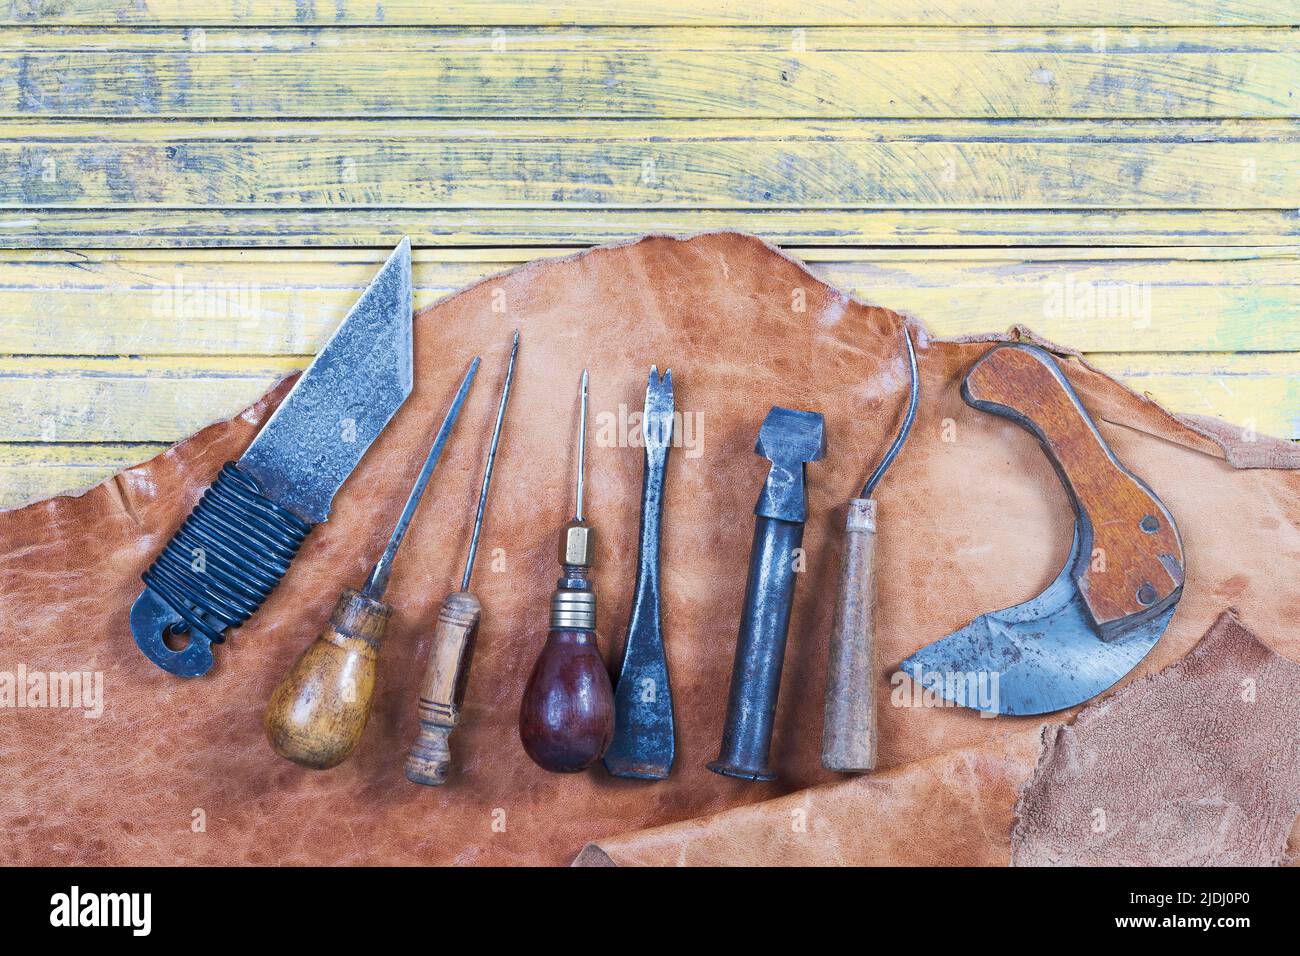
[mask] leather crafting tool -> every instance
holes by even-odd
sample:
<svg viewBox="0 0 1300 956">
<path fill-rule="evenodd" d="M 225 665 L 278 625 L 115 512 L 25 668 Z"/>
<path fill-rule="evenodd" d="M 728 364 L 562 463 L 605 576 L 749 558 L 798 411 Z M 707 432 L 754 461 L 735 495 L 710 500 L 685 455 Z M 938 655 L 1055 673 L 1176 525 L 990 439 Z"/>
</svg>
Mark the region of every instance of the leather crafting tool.
<svg viewBox="0 0 1300 956">
<path fill-rule="evenodd" d="M 1040 595 L 1022 604 L 982 615 L 965 627 L 915 653 L 900 665 L 901 670 L 945 699 L 992 714 L 1037 715 L 1071 707 L 1106 691 L 1137 665 L 1158 641 L 1173 615 L 1184 582 L 1184 552 L 1177 525 L 1159 497 L 1115 458 L 1055 361 L 1045 350 L 1031 345 L 1009 344 L 993 347 L 972 366 L 961 387 L 964 400 L 973 407 L 1009 419 L 1034 434 L 1054 466 L 1071 499 L 1076 517 L 1072 549 L 1060 574 Z"/>
<path fill-rule="evenodd" d="M 545 770 L 558 773 L 581 772 L 601 758 L 614 733 L 613 691 L 600 651 L 596 631 L 596 597 L 589 580 L 594 554 L 594 530 L 584 519 L 584 478 L 588 389 L 588 372 L 584 370 L 581 383 L 575 516 L 562 530 L 559 559 L 563 570 L 551 599 L 550 628 L 543 648 L 534 665 L 521 702 L 519 722 L 520 739 L 529 757 Z"/>
<path fill-rule="evenodd" d="M 253 615 L 286 573 L 304 538 L 315 524 L 327 520 L 335 494 L 412 390 L 411 259 L 409 239 L 403 239 L 323 348 L 238 461 L 228 463 L 154 563 L 143 574 L 145 588 L 131 607 L 130 624 L 138 648 L 155 665 L 177 676 L 190 677 L 206 674 L 213 662 L 211 647 Z"/>
<path fill-rule="evenodd" d="M 745 597 L 733 667 L 720 756 L 706 766 L 716 773 L 747 780 L 770 780 L 776 778 L 769 757 L 777 701 L 806 515 L 805 463 L 822 459 L 826 450 L 824 419 L 820 413 L 773 407 L 762 424 L 755 451 L 773 463 L 755 508 L 756 518 Z"/>
<path fill-rule="evenodd" d="M 408 781 L 427 786 L 440 786 L 447 781 L 451 763 L 449 737 L 459 722 L 482 608 L 481 602 L 469 589 L 487 504 L 487 500 L 519 348 L 519 334 L 516 330 L 490 442 L 465 566 L 459 590 L 450 594 L 441 604 L 418 701 L 419 733 L 408 754 L 404 771 Z"/>
<path fill-rule="evenodd" d="M 910 380 L 909 399 L 898 434 L 866 482 L 860 497 L 850 500 L 843 544 L 840 576 L 829 650 L 823 726 L 822 765 L 827 769 L 843 772 L 859 772 L 874 769 L 877 749 L 875 638 L 876 584 L 874 570 L 876 543 L 877 503 L 871 494 L 902 448 L 914 423 L 919 396 L 919 382 L 915 351 L 905 326 L 903 330 L 909 366 Z"/>
<path fill-rule="evenodd" d="M 392 608 L 381 600 L 386 590 L 394 559 L 457 419 L 481 361 L 475 357 L 461 383 L 392 532 L 388 544 L 359 592 L 345 587 L 324 631 L 305 649 L 273 693 L 265 713 L 264 727 L 273 749 L 278 755 L 310 769 L 328 769 L 342 762 L 356 747 L 367 723 L 373 699 L 378 651 L 384 638 Z"/>
<path fill-rule="evenodd" d="M 645 452 L 636 589 L 615 696 L 615 734 L 602 762 L 613 776 L 657 780 L 668 777 L 675 756 L 675 735 L 672 700 L 660 613 L 660 538 L 665 474 L 674 428 L 674 402 L 671 369 L 660 377 L 656 366 L 652 366 L 646 390 L 642 424 Z"/>
</svg>

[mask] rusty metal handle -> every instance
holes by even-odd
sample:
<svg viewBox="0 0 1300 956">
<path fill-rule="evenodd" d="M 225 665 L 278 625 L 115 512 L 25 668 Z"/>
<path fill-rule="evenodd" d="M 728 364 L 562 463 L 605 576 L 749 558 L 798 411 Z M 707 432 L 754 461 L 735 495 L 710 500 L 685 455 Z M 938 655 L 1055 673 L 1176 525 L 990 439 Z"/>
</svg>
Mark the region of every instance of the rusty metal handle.
<svg viewBox="0 0 1300 956">
<path fill-rule="evenodd" d="M 876 590 L 874 570 L 876 525 L 876 500 L 856 498 L 850 501 L 845 535 L 838 592 L 830 641 L 824 712 L 822 764 L 827 769 L 843 772 L 869 771 L 875 767 L 877 747 L 875 640 L 875 610 Z"/>
</svg>

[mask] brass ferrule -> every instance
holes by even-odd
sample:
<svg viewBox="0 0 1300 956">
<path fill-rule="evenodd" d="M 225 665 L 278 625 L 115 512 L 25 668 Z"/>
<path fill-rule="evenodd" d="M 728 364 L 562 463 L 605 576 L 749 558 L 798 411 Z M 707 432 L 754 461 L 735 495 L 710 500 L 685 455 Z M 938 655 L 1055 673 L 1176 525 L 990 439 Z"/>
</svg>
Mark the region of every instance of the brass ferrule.
<svg viewBox="0 0 1300 956">
<path fill-rule="evenodd" d="M 576 519 L 565 525 L 560 540 L 559 563 L 564 566 L 574 566 L 582 568 L 590 568 L 594 560 L 594 529 L 587 523 Z"/>
<path fill-rule="evenodd" d="M 552 630 L 587 630 L 594 631 L 596 627 L 596 594 L 590 590 L 580 590 L 561 587 L 554 592 L 551 599 L 551 617 L 550 626 Z"/>
</svg>

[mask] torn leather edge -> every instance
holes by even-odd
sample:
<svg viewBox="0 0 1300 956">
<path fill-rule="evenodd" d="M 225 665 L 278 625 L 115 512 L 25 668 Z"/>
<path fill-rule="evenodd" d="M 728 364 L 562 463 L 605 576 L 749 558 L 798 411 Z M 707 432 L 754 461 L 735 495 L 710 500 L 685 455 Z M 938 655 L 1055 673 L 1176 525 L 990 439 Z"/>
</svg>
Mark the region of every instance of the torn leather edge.
<svg viewBox="0 0 1300 956">
<path fill-rule="evenodd" d="M 977 762 L 982 755 L 995 755 L 1014 763 L 1014 754 L 1031 733 L 1035 737 L 1039 751 L 1033 758 L 1034 769 L 1042 758 L 1042 751 L 1050 723 L 1039 722 L 1020 727 L 1008 727 L 998 731 L 985 741 L 944 751 L 864 775 L 854 775 L 797 790 L 767 799 L 708 814 L 618 834 L 585 844 L 570 863 L 570 867 L 621 867 L 602 843 L 616 845 L 624 840 L 683 829 L 704 830 L 730 818 L 742 817 L 758 807 L 778 807 L 795 802 L 806 803 L 810 795 L 851 789 L 927 772 L 956 758 L 965 765 Z M 1001 865 L 1009 866 L 1011 862 L 1011 835 L 1014 817 L 1003 833 L 1005 840 L 1005 859 Z M 1033 780 L 1034 773 L 1026 759 L 1022 778 L 1015 786 L 1017 794 Z M 713 865 L 725 866 L 746 864 L 723 860 Z M 1009 801 L 1007 808 L 1009 813 L 1014 803 Z"/>
<path fill-rule="evenodd" d="M 1224 625 L 1236 626 L 1270 655 L 1289 661 L 1266 644 L 1244 623 L 1235 607 L 1228 607 L 1219 613 L 1212 624 L 1188 652 L 1162 669 L 1149 673 L 1110 692 L 1098 696 L 1089 701 L 1067 720 L 1043 725 L 1040 741 L 1041 749 L 1033 771 L 1020 787 L 1013 809 L 1013 825 L 1010 835 L 1010 866 L 1029 865 L 1016 863 L 1017 848 L 1028 843 L 1028 808 L 1036 786 L 1053 764 L 1061 734 L 1084 719 L 1091 719 L 1098 709 L 1120 706 L 1131 696 L 1140 696 L 1148 690 L 1150 685 L 1167 677 L 1174 671 L 1185 666 L 1192 658 L 1206 653 L 1206 642 Z M 1284 834 L 1274 852 L 1273 865 L 1294 865 L 1300 861 L 1300 813 L 1289 824 L 1289 834 Z"/>
<path fill-rule="evenodd" d="M 1239 627 L 1270 654 L 1282 657 L 1261 641 L 1241 620 L 1235 608 L 1229 607 L 1220 612 L 1195 646 L 1186 654 L 1163 668 L 1091 700 L 1067 719 L 1058 722 L 1046 721 L 1038 727 L 1038 751 L 1033 768 L 1017 786 L 1016 797 L 1011 809 L 1012 824 L 1006 832 L 1007 865 L 1015 865 L 1016 846 L 1025 842 L 1027 808 L 1035 786 L 1056 755 L 1057 741 L 1066 728 L 1076 725 L 1080 720 L 1090 718 L 1101 708 L 1108 709 L 1122 703 L 1128 696 L 1144 694 L 1149 684 L 1185 665 L 1186 661 L 1204 650 L 1206 640 L 1226 621 Z M 626 838 L 690 825 L 707 826 L 733 815 L 748 812 L 760 804 L 776 805 L 813 793 L 857 786 L 868 778 L 864 776 L 829 783 L 709 815 L 615 836 L 610 840 L 617 842 Z M 870 776 L 877 779 L 891 775 L 900 776 L 926 764 L 939 761 L 960 751 L 975 752 L 1006 744 L 1020 731 L 1008 731 L 981 745 L 941 753 L 893 767 Z M 571 867 L 615 867 L 620 866 L 600 842 L 586 843 L 571 862 Z M 1300 845 L 1300 815 L 1290 824 L 1290 835 L 1284 837 L 1273 862 L 1286 865 L 1296 864 Z"/>
<path fill-rule="evenodd" d="M 1217 417 L 1175 413 L 1105 372 L 1088 363 L 1080 351 L 1054 343 L 1018 322 L 1004 332 L 987 332 L 947 338 L 933 336 L 920 318 L 879 303 L 869 302 L 820 278 L 807 263 L 760 236 L 734 229 L 715 229 L 684 233 L 650 232 L 627 240 L 593 246 L 566 256 L 536 259 L 480 279 L 433 302 L 429 309 L 481 284 L 522 274 L 528 270 L 554 263 L 572 262 L 603 251 L 628 248 L 650 240 L 667 240 L 687 243 L 700 237 L 729 236 L 757 243 L 797 267 L 813 281 L 848 301 L 867 309 L 884 310 L 898 316 L 902 324 L 920 334 L 922 347 L 929 342 L 961 344 L 1028 342 L 1039 346 L 1055 355 L 1072 360 L 1090 372 L 1116 384 L 1153 410 L 1177 431 L 1182 431 L 1188 440 L 1171 439 L 1131 420 L 1119 420 L 1098 416 L 1102 420 L 1118 426 L 1130 428 L 1163 440 L 1171 440 L 1192 450 L 1221 458 L 1234 468 L 1300 469 L 1300 445 L 1282 438 L 1252 435 L 1249 439 L 1241 427 Z M 1087 383 L 1074 383 L 1087 391 Z"/>
<path fill-rule="evenodd" d="M 413 313 L 413 321 L 417 321 L 437 306 L 486 283 L 519 276 L 531 270 L 578 260 L 607 251 L 631 247 L 650 240 L 668 240 L 686 243 L 702 237 L 727 236 L 755 242 L 799 268 L 812 281 L 844 299 L 867 309 L 886 311 L 898 317 L 902 325 L 918 332 L 922 349 L 928 342 L 961 344 L 1029 341 L 1056 355 L 1072 360 L 1095 375 L 1124 389 L 1188 436 L 1188 441 L 1178 443 L 1190 449 L 1220 457 L 1234 468 L 1300 469 L 1300 445 L 1272 436 L 1254 436 L 1247 441 L 1240 426 L 1212 416 L 1176 414 L 1087 362 L 1079 351 L 1057 345 L 1018 323 L 1004 333 L 990 332 L 947 338 L 934 337 L 919 318 L 861 298 L 825 281 L 814 273 L 808 264 L 763 238 L 740 230 L 720 229 L 681 234 L 654 232 L 617 242 L 588 247 L 565 256 L 538 258 L 484 277 L 439 298 Z M 212 421 L 153 457 L 122 469 L 91 486 L 27 500 L 1 509 L 2 513 L 61 498 L 78 498 L 106 482 L 115 482 L 126 473 L 173 454 L 177 447 L 211 428 L 239 418 L 253 421 L 273 410 L 301 372 L 292 372 L 272 385 L 260 398 L 235 414 Z M 1102 420 L 1165 440 L 1163 436 L 1132 421 L 1121 421 L 1097 415 Z M 1081 391 L 1090 391 L 1090 383 L 1074 382 Z"/>
</svg>

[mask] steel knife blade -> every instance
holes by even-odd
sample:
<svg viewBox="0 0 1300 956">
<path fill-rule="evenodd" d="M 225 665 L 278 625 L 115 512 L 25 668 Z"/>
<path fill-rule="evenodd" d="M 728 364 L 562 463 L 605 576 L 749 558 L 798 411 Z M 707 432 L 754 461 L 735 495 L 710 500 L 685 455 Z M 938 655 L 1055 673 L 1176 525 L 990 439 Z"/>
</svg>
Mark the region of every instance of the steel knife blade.
<svg viewBox="0 0 1300 956">
<path fill-rule="evenodd" d="M 154 664 L 178 676 L 198 676 L 212 667 L 211 644 L 223 641 L 226 629 L 237 627 L 251 616 L 280 581 L 310 528 L 328 518 L 335 495 L 410 393 L 413 382 L 411 256 L 409 239 L 403 239 L 239 460 L 225 466 L 217 480 L 143 577 L 146 587 L 131 609 L 131 626 L 138 647 Z"/>
</svg>

